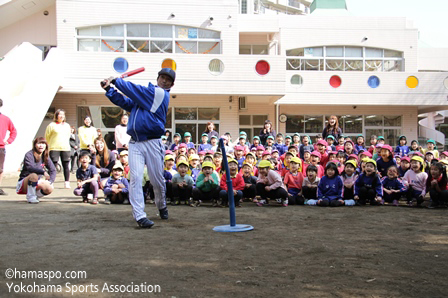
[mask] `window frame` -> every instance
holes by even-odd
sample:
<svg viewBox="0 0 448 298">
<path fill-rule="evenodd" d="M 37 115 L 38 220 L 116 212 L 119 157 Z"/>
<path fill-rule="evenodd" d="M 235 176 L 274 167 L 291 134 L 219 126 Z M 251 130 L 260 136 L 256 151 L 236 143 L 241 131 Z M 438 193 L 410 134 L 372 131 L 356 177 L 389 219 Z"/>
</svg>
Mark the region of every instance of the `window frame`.
<svg viewBox="0 0 448 298">
<path fill-rule="evenodd" d="M 366 72 L 366 62 L 373 61 L 381 61 L 381 69 L 377 69 L 376 71 L 389 72 L 388 70 L 385 70 L 385 62 L 393 61 L 397 63 L 401 64 L 400 68 L 397 72 L 405 72 L 404 53 L 402 52 L 389 49 L 369 47 L 345 46 L 317 46 L 313 47 L 303 47 L 303 56 L 288 56 L 288 51 L 299 50 L 299 52 L 302 48 L 286 50 L 287 61 L 286 70 L 305 71 L 310 71 L 314 70 L 321 71 L 359 71 Z M 346 48 L 362 48 L 362 57 L 346 57 Z M 327 56 L 327 48 L 334 48 L 336 47 L 342 47 L 343 53 L 344 54 L 340 57 Z M 362 69 L 347 69 L 347 61 L 362 61 Z M 366 57 L 366 49 L 372 49 L 381 50 L 381 57 Z M 322 56 L 315 56 L 312 54 L 307 54 L 307 49 L 322 48 Z M 312 69 L 306 69 L 306 62 L 311 60 L 319 60 L 318 66 Z M 335 62 L 340 61 L 342 64 L 342 69 L 333 69 L 328 65 L 327 61 L 331 61 Z M 385 51 L 393 51 L 401 53 L 402 57 L 385 57 Z M 298 67 L 293 66 L 291 62 L 296 63 L 300 62 Z M 369 70 L 375 72 L 375 70 Z"/>
<path fill-rule="evenodd" d="M 219 53 L 212 53 L 215 54 L 222 54 L 222 44 L 221 31 L 213 30 L 190 26 L 184 26 L 187 28 L 194 28 L 198 30 L 207 30 L 219 33 L 219 38 L 200 38 L 198 33 L 195 38 L 182 38 L 176 37 L 176 26 L 178 27 L 183 25 L 169 24 L 163 24 L 171 26 L 172 34 L 171 38 L 165 37 L 151 37 L 151 23 L 141 23 L 148 25 L 149 31 L 149 37 L 127 37 L 127 24 L 112 24 L 93 26 L 81 27 L 75 28 L 75 37 L 76 41 L 75 46 L 75 51 L 80 52 L 91 52 L 93 51 L 81 51 L 79 48 L 79 42 L 85 39 L 98 40 L 99 49 L 93 52 L 116 52 L 114 51 L 103 51 L 102 49 L 104 42 L 102 41 L 123 41 L 123 51 L 116 51 L 119 53 L 137 53 L 160 54 L 162 52 L 151 52 L 151 41 L 167 41 L 171 42 L 171 47 L 172 51 L 168 54 L 207 54 L 207 51 L 202 53 L 199 52 L 199 46 L 201 43 L 214 42 L 219 44 L 211 48 L 219 47 Z M 102 26 L 112 26 L 115 25 L 123 25 L 123 36 L 102 36 Z M 128 51 L 129 41 L 143 41 L 148 42 L 148 52 L 132 51 Z M 178 44 L 185 41 L 196 42 L 196 52 L 183 51 Z M 91 27 L 99 27 L 99 35 L 79 35 L 79 30 Z M 179 47 L 182 51 L 178 52 L 175 50 Z M 154 23 L 156 25 L 160 25 L 155 23 Z"/>
</svg>

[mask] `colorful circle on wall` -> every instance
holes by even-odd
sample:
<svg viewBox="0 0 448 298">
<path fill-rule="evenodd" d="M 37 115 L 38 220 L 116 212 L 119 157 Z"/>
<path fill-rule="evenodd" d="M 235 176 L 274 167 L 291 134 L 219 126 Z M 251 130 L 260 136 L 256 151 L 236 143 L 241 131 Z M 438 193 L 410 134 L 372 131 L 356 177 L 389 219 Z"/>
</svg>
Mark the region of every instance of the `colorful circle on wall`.
<svg viewBox="0 0 448 298">
<path fill-rule="evenodd" d="M 419 81 L 417 77 L 413 76 L 409 76 L 406 81 L 406 83 L 407 87 L 413 89 L 417 87 L 418 87 L 419 83 Z"/>
<path fill-rule="evenodd" d="M 209 64 L 209 70 L 211 74 L 216 76 L 221 74 L 224 70 L 224 64 L 221 60 L 217 59 L 212 59 Z"/>
<path fill-rule="evenodd" d="M 256 67 L 256 72 L 260 75 L 264 75 L 268 74 L 270 70 L 270 66 L 268 62 L 264 60 L 261 60 L 257 62 Z"/>
<path fill-rule="evenodd" d="M 162 63 L 161 67 L 164 68 L 169 68 L 175 71 L 176 71 L 177 65 L 175 61 L 171 59 L 165 59 Z"/>
<path fill-rule="evenodd" d="M 302 76 L 301 76 L 297 74 L 296 74 L 291 77 L 291 81 L 290 81 L 292 85 L 294 85 L 296 87 L 301 87 L 303 84 L 303 80 Z"/>
<path fill-rule="evenodd" d="M 371 88 L 375 88 L 379 87 L 380 83 L 380 79 L 376 76 L 370 76 L 368 80 L 368 84 Z"/>
<path fill-rule="evenodd" d="M 123 73 L 127 71 L 129 66 L 129 65 L 126 59 L 121 57 L 114 59 L 113 67 L 115 71 L 119 73 Z"/>
<path fill-rule="evenodd" d="M 448 76 L 446 79 L 445 77 L 444 84 L 445 88 L 448 89 Z"/>
<path fill-rule="evenodd" d="M 335 75 L 331 77 L 329 82 L 332 87 L 334 88 L 338 88 L 342 84 L 342 80 L 339 76 Z"/>
</svg>

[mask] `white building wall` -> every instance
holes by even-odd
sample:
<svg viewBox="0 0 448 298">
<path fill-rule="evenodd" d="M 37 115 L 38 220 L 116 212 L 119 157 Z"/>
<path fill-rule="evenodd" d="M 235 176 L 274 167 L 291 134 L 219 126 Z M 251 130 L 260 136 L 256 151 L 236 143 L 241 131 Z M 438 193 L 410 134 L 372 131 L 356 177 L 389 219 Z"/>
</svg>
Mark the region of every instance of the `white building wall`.
<svg viewBox="0 0 448 298">
<path fill-rule="evenodd" d="M 284 56 L 287 50 L 296 48 L 331 45 L 345 45 L 384 48 L 404 52 L 405 66 L 405 72 L 416 72 L 418 68 L 418 29 L 407 27 L 406 18 L 367 17 L 317 17 L 313 16 L 303 17 L 284 16 L 280 19 L 281 37 L 281 51 Z M 362 42 L 364 37 L 368 38 L 366 42 Z"/>
<path fill-rule="evenodd" d="M 448 48 L 419 48 L 418 61 L 418 67 L 419 71 L 441 71 L 448 72 Z"/>
<path fill-rule="evenodd" d="M 4 28 L 0 29 L 0 56 L 4 55 L 17 45 L 23 42 L 28 42 L 37 45 L 57 45 L 56 32 L 56 6 L 52 6 L 45 9 L 50 13 L 46 17 L 43 13 L 43 10 L 29 17 Z"/>
<path fill-rule="evenodd" d="M 339 105 L 382 105 L 440 105 L 442 110 L 447 104 L 448 89 L 444 88 L 444 81 L 447 76 L 447 73 L 431 73 L 417 72 L 413 73 L 397 72 L 335 72 L 329 71 L 325 72 L 305 71 L 286 71 L 286 75 L 285 79 L 286 85 L 286 95 L 280 101 L 284 103 L 311 104 L 322 104 L 326 105 L 336 103 Z M 380 86 L 374 89 L 368 86 L 367 79 L 373 75 L 377 76 L 380 80 Z M 407 87 L 406 81 L 409 76 L 414 76 L 418 78 L 419 84 L 417 88 L 411 89 Z M 341 77 L 342 83 L 340 87 L 334 88 L 328 83 L 332 75 L 337 75 Z M 298 74 L 302 76 L 304 84 L 300 87 L 290 84 L 291 78 L 294 74 Z"/>
</svg>

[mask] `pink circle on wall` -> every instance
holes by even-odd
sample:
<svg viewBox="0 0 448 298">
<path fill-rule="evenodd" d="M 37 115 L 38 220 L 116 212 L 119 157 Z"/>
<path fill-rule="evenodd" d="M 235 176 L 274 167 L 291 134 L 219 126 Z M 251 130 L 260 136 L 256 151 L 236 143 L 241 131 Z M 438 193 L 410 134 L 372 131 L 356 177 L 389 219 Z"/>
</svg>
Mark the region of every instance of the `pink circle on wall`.
<svg viewBox="0 0 448 298">
<path fill-rule="evenodd" d="M 270 66 L 268 62 L 264 60 L 261 60 L 257 62 L 256 67 L 256 72 L 261 75 L 266 75 L 270 70 Z"/>
<path fill-rule="evenodd" d="M 342 81 L 340 77 L 336 75 L 335 75 L 331 77 L 329 82 L 330 84 L 333 88 L 337 88 L 341 86 Z"/>
</svg>

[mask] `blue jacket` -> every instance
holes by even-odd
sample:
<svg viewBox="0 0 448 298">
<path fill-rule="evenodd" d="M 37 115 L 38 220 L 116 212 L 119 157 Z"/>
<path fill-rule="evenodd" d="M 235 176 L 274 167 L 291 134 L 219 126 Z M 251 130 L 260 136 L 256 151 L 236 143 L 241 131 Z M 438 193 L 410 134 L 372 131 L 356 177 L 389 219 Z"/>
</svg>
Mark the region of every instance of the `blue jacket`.
<svg viewBox="0 0 448 298">
<path fill-rule="evenodd" d="M 383 188 L 391 190 L 400 190 L 401 193 L 405 192 L 407 188 L 406 187 L 399 178 L 390 180 L 387 176 L 381 179 L 381 182 L 383 186 Z"/>
<path fill-rule="evenodd" d="M 354 186 L 354 194 L 355 196 L 359 196 L 359 192 L 360 188 L 364 186 L 367 188 L 374 188 L 376 191 L 377 196 L 382 197 L 383 197 L 382 183 L 381 182 L 380 178 L 377 174 L 370 176 L 368 176 L 364 173 L 362 173 L 358 178 L 355 183 Z"/>
<path fill-rule="evenodd" d="M 116 180 L 112 177 L 109 177 L 104 188 L 104 194 L 107 196 L 111 194 L 112 194 L 112 186 L 115 184 L 122 184 L 126 187 L 122 189 L 122 193 L 129 193 L 129 184 L 127 179 L 123 177 L 120 178 Z"/>
<path fill-rule="evenodd" d="M 355 151 L 359 152 L 361 150 L 366 150 L 365 146 L 361 145 L 355 144 Z"/>
<path fill-rule="evenodd" d="M 387 176 L 387 170 L 390 166 L 395 165 L 395 166 L 397 165 L 395 159 L 393 158 L 391 159 L 387 162 L 383 161 L 382 157 L 378 158 L 376 162 L 377 164 L 377 169 L 379 173 L 380 173 L 382 177 Z"/>
<path fill-rule="evenodd" d="M 211 144 L 200 144 L 198 149 L 199 153 L 201 151 L 206 151 L 211 150 L 212 146 Z"/>
<path fill-rule="evenodd" d="M 115 87 L 126 95 L 126 97 L 119 93 L 114 88 L 110 88 L 106 93 L 111 102 L 129 112 L 130 114 L 127 130 L 127 134 L 131 136 L 133 140 L 138 142 L 145 141 L 149 139 L 159 139 L 165 132 L 166 116 L 170 98 L 169 91 L 153 85 L 150 82 L 147 87 L 136 85 L 130 82 L 124 81 L 123 79 L 117 78 L 115 82 Z"/>
<path fill-rule="evenodd" d="M 398 154 L 403 157 L 407 155 L 410 151 L 408 146 L 404 145 L 405 146 L 398 146 L 400 145 L 396 146 L 395 150 L 394 151 L 395 154 Z"/>
<path fill-rule="evenodd" d="M 275 149 L 279 151 L 279 154 L 280 156 L 284 154 L 287 150 L 287 146 L 283 144 L 274 144 Z"/>
<path fill-rule="evenodd" d="M 341 177 L 340 176 L 336 176 L 332 178 L 328 178 L 327 176 L 323 176 L 320 180 L 317 191 L 318 199 L 335 200 L 343 199 L 342 198 L 344 185 Z"/>
</svg>

